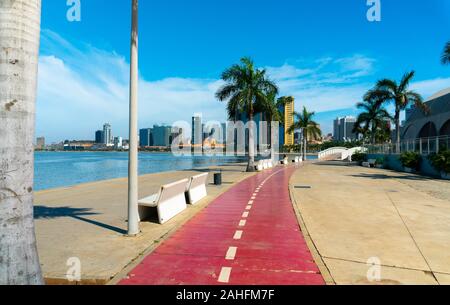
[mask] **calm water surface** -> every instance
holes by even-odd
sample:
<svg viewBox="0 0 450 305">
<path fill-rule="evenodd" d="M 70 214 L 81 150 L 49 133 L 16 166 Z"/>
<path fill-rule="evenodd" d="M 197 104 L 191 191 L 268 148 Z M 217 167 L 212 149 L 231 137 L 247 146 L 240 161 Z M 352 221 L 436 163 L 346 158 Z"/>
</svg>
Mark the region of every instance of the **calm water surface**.
<svg viewBox="0 0 450 305">
<path fill-rule="evenodd" d="M 75 185 L 77 184 L 123 177 L 126 177 L 128 173 L 128 152 L 35 152 L 35 190 L 42 190 Z M 169 153 L 139 153 L 139 175 L 146 174 L 169 171 L 191 169 L 240 162 L 246 160 L 241 158 L 221 156 L 213 157 L 200 156 L 176 157 Z"/>
</svg>

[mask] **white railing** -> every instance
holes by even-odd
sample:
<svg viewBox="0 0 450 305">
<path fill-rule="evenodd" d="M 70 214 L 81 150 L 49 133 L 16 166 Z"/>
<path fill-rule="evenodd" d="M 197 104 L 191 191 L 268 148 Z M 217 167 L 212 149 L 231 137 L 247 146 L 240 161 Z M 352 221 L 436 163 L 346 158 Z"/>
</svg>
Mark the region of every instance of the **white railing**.
<svg viewBox="0 0 450 305">
<path fill-rule="evenodd" d="M 367 150 L 366 148 L 362 147 L 358 147 L 347 149 L 349 148 L 339 147 L 335 147 L 327 149 L 321 152 L 320 152 L 318 156 L 319 160 L 323 160 L 327 158 L 328 157 L 333 156 L 335 160 L 351 160 L 351 158 L 355 153 L 360 152 L 366 152 Z"/>
<path fill-rule="evenodd" d="M 398 150 L 396 144 L 392 143 L 373 145 L 367 145 L 366 147 L 369 153 L 380 154 L 396 154 L 400 153 L 413 151 L 421 154 L 426 155 L 437 153 L 444 150 L 450 150 L 450 136 L 440 136 L 438 137 L 422 138 L 406 140 L 402 140 L 400 143 L 400 147 Z"/>
<path fill-rule="evenodd" d="M 333 147 L 320 152 L 319 151 L 318 158 L 320 160 L 322 160 L 326 158 L 327 157 L 334 155 L 340 155 L 347 150 L 347 148 L 341 147 Z"/>
</svg>

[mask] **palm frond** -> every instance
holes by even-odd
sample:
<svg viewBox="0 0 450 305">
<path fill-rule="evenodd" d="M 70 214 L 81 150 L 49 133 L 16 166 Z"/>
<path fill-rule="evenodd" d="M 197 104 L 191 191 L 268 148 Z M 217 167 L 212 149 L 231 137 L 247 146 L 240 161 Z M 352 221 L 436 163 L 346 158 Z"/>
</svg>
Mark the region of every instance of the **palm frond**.
<svg viewBox="0 0 450 305">
<path fill-rule="evenodd" d="M 441 63 L 445 65 L 446 65 L 450 64 L 450 41 L 445 45 L 441 58 Z"/>
</svg>

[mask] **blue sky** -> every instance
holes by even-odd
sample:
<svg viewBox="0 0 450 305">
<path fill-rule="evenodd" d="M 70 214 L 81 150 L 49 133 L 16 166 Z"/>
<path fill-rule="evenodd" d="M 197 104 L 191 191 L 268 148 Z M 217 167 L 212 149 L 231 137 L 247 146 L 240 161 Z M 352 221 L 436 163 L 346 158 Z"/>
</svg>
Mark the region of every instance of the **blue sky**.
<svg viewBox="0 0 450 305">
<path fill-rule="evenodd" d="M 193 113 L 202 112 L 206 120 L 225 120 L 225 105 L 214 99 L 214 92 L 221 86 L 220 73 L 243 56 L 251 56 L 259 67 L 267 69 L 270 76 L 278 82 L 282 95 L 295 95 L 297 111 L 304 105 L 317 112 L 317 119 L 326 133 L 331 131 L 332 119 L 338 115 L 357 114 L 354 105 L 376 80 L 385 77 L 399 79 L 405 71 L 414 69 L 418 73 L 413 87 L 427 97 L 439 90 L 450 87 L 450 67 L 440 66 L 439 57 L 444 45 L 450 38 L 450 1 L 446 0 L 382 0 L 382 22 L 370 23 L 366 17 L 367 8 L 366 0 L 183 0 L 140 0 L 140 127 L 147 127 L 157 123 L 172 123 L 179 120 L 188 120 Z M 67 139 L 91 139 L 95 130 L 100 128 L 103 123 L 111 122 L 114 135 L 127 136 L 129 38 L 130 26 L 130 1 L 81 0 L 81 22 L 68 22 L 66 18 L 67 5 L 65 0 L 43 0 L 41 47 L 37 117 L 37 135 L 46 136 L 49 142 Z"/>
</svg>

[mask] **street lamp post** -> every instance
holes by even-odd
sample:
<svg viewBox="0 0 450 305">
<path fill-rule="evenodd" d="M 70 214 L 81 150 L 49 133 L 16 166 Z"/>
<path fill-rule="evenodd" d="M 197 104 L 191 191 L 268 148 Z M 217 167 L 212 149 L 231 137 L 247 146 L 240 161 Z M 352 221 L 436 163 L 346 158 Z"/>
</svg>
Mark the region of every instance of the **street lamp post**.
<svg viewBox="0 0 450 305">
<path fill-rule="evenodd" d="M 129 161 L 128 184 L 128 236 L 134 236 L 140 233 L 139 227 L 138 204 L 138 140 L 137 136 L 138 130 L 138 66 L 138 0 L 132 0 L 132 18 L 131 41 L 130 64 L 130 83 L 129 128 Z"/>
</svg>

